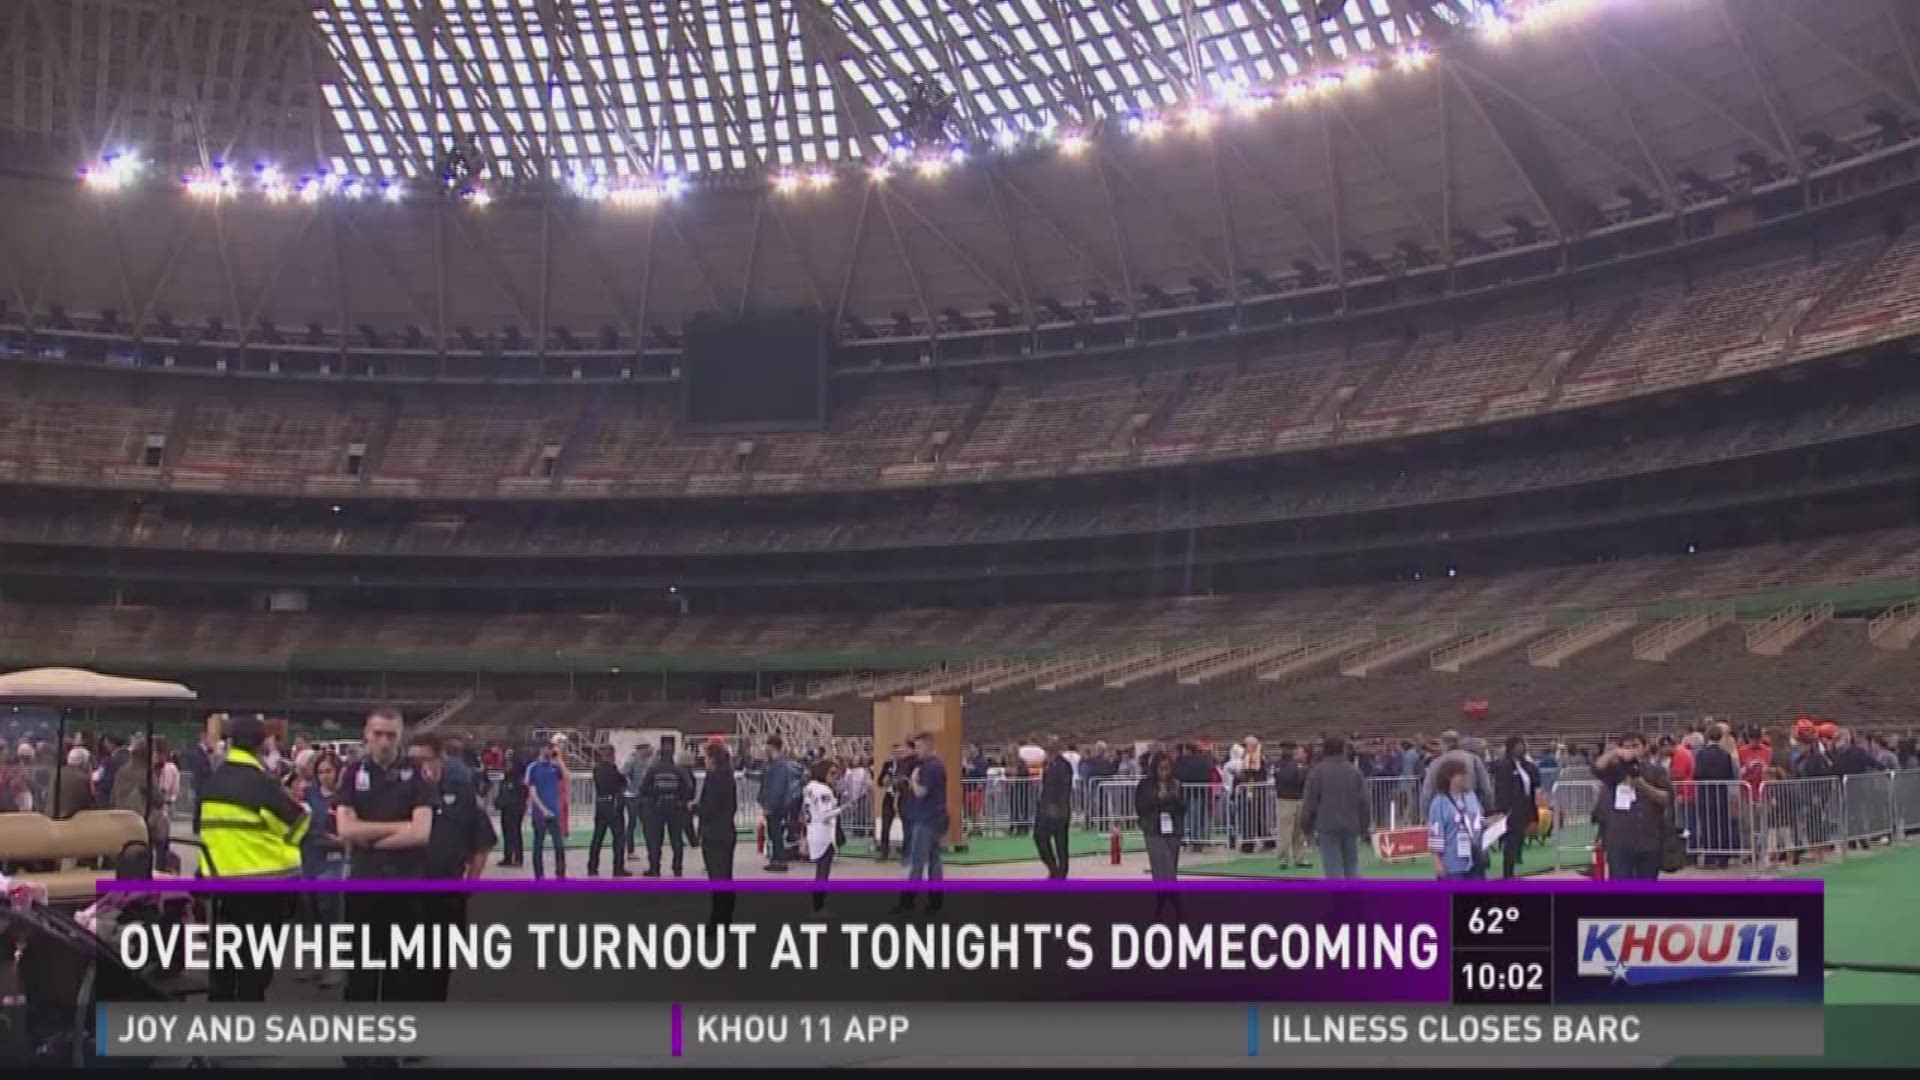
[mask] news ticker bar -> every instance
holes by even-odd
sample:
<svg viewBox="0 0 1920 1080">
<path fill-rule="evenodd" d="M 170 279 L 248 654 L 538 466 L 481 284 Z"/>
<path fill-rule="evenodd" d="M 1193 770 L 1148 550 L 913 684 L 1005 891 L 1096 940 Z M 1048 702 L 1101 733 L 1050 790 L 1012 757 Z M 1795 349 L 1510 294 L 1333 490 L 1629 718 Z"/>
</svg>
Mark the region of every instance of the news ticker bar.
<svg viewBox="0 0 1920 1080">
<path fill-rule="evenodd" d="M 368 1005 L 100 1005 L 98 1051 L 102 1057 L 343 1058 L 390 1056 L 447 1059 L 711 1065 L 827 1065 L 934 1059 L 1180 1059 L 1221 1064 L 1268 1058 L 1332 1064 L 1434 1059 L 1654 1063 L 1682 1055 L 1817 1056 L 1824 1052 L 1824 1016 L 1818 1006 L 1699 1006 L 1588 1008 L 1406 1008 L 1205 1004 L 1058 1004 L 1045 1006 L 970 1004 L 498 1004 Z"/>
</svg>

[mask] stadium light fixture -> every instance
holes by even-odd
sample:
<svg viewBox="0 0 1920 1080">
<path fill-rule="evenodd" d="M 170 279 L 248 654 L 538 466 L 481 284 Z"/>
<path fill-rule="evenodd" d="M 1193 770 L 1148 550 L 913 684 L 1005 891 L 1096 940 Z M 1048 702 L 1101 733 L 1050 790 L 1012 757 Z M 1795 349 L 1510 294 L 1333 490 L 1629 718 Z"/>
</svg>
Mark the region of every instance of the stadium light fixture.
<svg viewBox="0 0 1920 1080">
<path fill-rule="evenodd" d="M 923 178 L 936 179 L 947 170 L 948 162 L 942 157 L 926 157 L 916 165 L 916 170 Z"/>
<path fill-rule="evenodd" d="M 83 182 L 90 187 L 105 191 L 119 190 L 133 182 L 140 174 L 144 166 L 137 154 L 127 151 L 118 151 L 104 155 L 95 165 L 82 170 L 81 175 Z"/>
<path fill-rule="evenodd" d="M 1165 133 L 1165 121 L 1156 114 L 1135 115 L 1129 119 L 1127 128 L 1130 133 L 1146 141 L 1155 141 Z"/>
<path fill-rule="evenodd" d="M 801 183 L 800 177 L 790 173 L 783 173 L 776 176 L 773 181 L 774 190 L 781 194 L 791 194 L 799 190 Z"/>
<path fill-rule="evenodd" d="M 382 200 L 393 205 L 403 201 L 405 189 L 400 183 L 392 181 L 383 181 L 380 185 Z"/>
<path fill-rule="evenodd" d="M 1372 82 L 1377 71 L 1375 65 L 1370 61 L 1362 61 L 1349 67 L 1345 73 L 1346 85 L 1356 88 L 1361 88 Z"/>
<path fill-rule="evenodd" d="M 1203 103 L 1195 103 L 1186 110 L 1183 117 L 1185 125 L 1189 131 L 1195 134 L 1204 134 L 1211 129 L 1216 119 L 1214 112 Z"/>
<path fill-rule="evenodd" d="M 298 193 L 301 202 L 309 204 L 317 203 L 324 194 L 324 184 L 321 180 L 307 176 L 301 180 Z"/>
<path fill-rule="evenodd" d="M 808 186 L 817 191 L 823 191 L 832 187 L 835 181 L 832 171 L 825 169 L 817 169 L 808 176 Z"/>
<path fill-rule="evenodd" d="M 995 147 L 1004 152 L 1011 152 L 1018 147 L 1022 139 L 1022 134 L 1017 128 L 1010 126 L 1001 127 L 994 135 L 993 140 Z"/>
<path fill-rule="evenodd" d="M 1088 140 L 1084 135 L 1076 131 L 1064 133 L 1060 136 L 1058 147 L 1062 154 L 1069 157 L 1078 156 L 1088 148 Z"/>
<path fill-rule="evenodd" d="M 476 208 L 483 209 L 491 205 L 493 200 L 490 194 L 483 188 L 475 188 L 465 195 L 465 201 Z"/>
<path fill-rule="evenodd" d="M 1401 50 L 1396 56 L 1396 62 L 1403 70 L 1414 71 L 1424 69 L 1433 61 L 1433 55 L 1429 47 L 1423 43 L 1414 43 Z"/>
<path fill-rule="evenodd" d="M 891 174 L 891 168 L 885 161 L 872 163 L 868 169 L 869 180 L 877 184 L 886 182 Z"/>
</svg>

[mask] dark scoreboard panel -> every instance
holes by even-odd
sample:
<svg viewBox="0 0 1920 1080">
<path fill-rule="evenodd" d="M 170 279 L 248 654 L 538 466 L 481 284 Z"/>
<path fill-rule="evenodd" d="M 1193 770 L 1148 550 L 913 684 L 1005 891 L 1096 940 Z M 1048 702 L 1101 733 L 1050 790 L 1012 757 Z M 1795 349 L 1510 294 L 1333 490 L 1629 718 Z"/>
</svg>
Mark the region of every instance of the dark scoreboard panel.
<svg viewBox="0 0 1920 1080">
<path fill-rule="evenodd" d="M 830 337 L 824 317 L 811 309 L 722 315 L 709 313 L 689 320 L 684 329 L 681 375 L 686 426 L 695 431 L 744 433 L 815 429 L 824 424 L 826 415 L 826 373 Z"/>
</svg>

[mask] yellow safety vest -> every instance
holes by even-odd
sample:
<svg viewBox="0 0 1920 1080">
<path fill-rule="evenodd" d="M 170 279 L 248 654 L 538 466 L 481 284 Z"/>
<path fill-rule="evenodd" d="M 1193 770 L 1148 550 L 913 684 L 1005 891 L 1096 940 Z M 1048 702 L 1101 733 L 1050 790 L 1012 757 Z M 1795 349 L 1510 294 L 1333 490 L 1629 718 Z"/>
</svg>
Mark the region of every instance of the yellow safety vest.
<svg viewBox="0 0 1920 1080">
<path fill-rule="evenodd" d="M 199 797 L 197 817 L 201 850 L 198 873 L 204 877 L 297 877 L 301 867 L 300 843 L 309 826 L 309 813 L 268 773 L 254 754 L 235 748 L 228 751 L 225 761 L 212 773 Z"/>
</svg>

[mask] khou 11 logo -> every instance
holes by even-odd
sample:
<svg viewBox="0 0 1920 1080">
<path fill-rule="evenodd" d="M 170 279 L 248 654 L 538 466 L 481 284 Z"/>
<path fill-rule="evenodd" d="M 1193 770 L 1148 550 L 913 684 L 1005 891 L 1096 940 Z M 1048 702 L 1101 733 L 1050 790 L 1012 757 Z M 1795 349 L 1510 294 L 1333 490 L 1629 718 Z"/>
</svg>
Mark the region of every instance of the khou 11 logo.
<svg viewBox="0 0 1920 1080">
<path fill-rule="evenodd" d="M 1794 919 L 1695 919 L 1641 918 L 1633 919 L 1579 919 L 1576 934 L 1580 945 L 1577 975 L 1609 978 L 1612 982 L 1638 986 L 1703 979 L 1766 976 L 1793 976 L 1798 974 L 1798 921 Z"/>
</svg>

